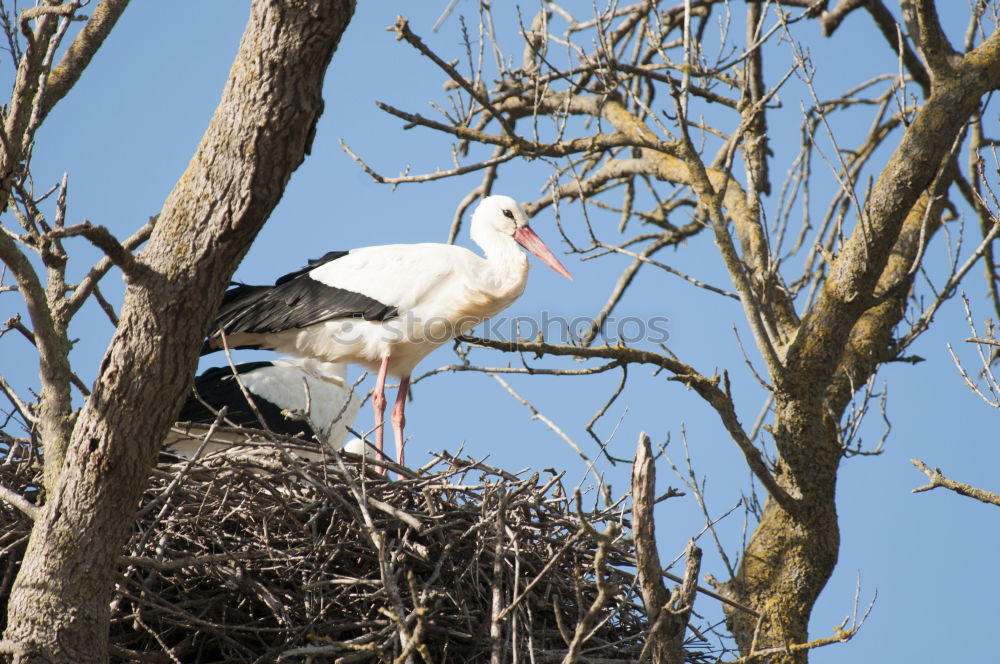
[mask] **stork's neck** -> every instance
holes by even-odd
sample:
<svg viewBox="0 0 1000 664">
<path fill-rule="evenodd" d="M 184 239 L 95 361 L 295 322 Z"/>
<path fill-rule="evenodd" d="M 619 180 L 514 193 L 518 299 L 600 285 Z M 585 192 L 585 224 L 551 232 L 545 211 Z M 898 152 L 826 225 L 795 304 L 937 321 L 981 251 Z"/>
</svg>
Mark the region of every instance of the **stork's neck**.
<svg viewBox="0 0 1000 664">
<path fill-rule="evenodd" d="M 496 294 L 501 297 L 512 297 L 516 299 L 523 291 L 526 283 L 528 270 L 528 260 L 523 250 L 512 237 L 496 233 L 483 233 L 473 238 L 485 253 L 487 268 L 487 278 L 492 283 L 491 287 L 496 289 Z"/>
</svg>

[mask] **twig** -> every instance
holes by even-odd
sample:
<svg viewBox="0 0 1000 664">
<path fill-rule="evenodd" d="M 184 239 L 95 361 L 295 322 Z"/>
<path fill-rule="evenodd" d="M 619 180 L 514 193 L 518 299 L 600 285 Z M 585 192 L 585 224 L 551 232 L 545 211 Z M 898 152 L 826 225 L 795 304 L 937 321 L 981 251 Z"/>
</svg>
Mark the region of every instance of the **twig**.
<svg viewBox="0 0 1000 664">
<path fill-rule="evenodd" d="M 751 470 L 771 496 L 786 510 L 794 510 L 795 502 L 772 476 L 760 451 L 747 436 L 740 423 L 731 399 L 718 387 L 719 377 L 710 379 L 699 373 L 692 367 L 679 360 L 648 351 L 621 346 L 584 347 L 557 345 L 520 340 L 515 342 L 487 339 L 463 335 L 457 339 L 476 345 L 506 352 L 521 352 L 534 353 L 539 356 L 547 355 L 613 359 L 625 363 L 652 364 L 672 372 L 676 380 L 693 389 L 715 409 L 731 437 L 740 449 Z"/>
<path fill-rule="evenodd" d="M 446 73 L 497 120 L 504 130 L 505 134 L 513 136 L 515 132 L 509 121 L 493 106 L 488 97 L 483 94 L 452 67 L 424 44 L 420 37 L 410 30 L 408 21 L 402 17 L 398 17 L 396 23 L 388 29 L 395 32 L 398 40 L 405 40 L 423 55 L 433 61 L 440 69 Z"/>
<path fill-rule="evenodd" d="M 1000 495 L 962 483 L 951 480 L 942 474 L 939 468 L 932 469 L 919 459 L 913 457 L 910 462 L 929 478 L 930 482 L 927 484 L 912 490 L 913 493 L 928 491 L 938 487 L 943 487 L 963 496 L 970 497 L 985 503 L 1000 506 Z"/>
<path fill-rule="evenodd" d="M 503 594 L 502 587 L 503 562 L 505 557 L 506 544 L 506 515 L 509 498 L 509 493 L 502 493 L 496 509 L 495 522 L 495 538 L 493 560 L 491 597 L 490 642 L 490 664 L 502 664 L 502 655 L 503 643 L 501 639 L 501 607 Z"/>
<path fill-rule="evenodd" d="M 996 346 L 1000 346 L 1000 340 L 987 338 L 977 337 L 971 337 L 964 340 L 967 342 Z"/>
<path fill-rule="evenodd" d="M 493 378 L 513 397 L 530 411 L 532 415 L 532 419 L 538 419 L 567 443 L 590 467 L 594 464 L 589 458 L 562 429 L 551 420 L 539 411 L 527 400 L 519 394 L 504 380 L 498 375 L 494 373 L 488 374 Z"/>
<path fill-rule="evenodd" d="M 493 167 L 511 160 L 520 155 L 516 152 L 507 152 L 495 157 L 469 165 L 432 173 L 416 175 L 402 175 L 395 177 L 382 176 L 373 169 L 348 147 L 342 138 L 340 142 L 341 149 L 351 157 L 362 169 L 378 183 L 394 185 L 404 183 L 422 183 L 461 175 Z"/>
<path fill-rule="evenodd" d="M 569 551 L 586 531 L 582 528 L 569 537 L 557 553 L 550 558 L 546 564 L 525 587 L 497 617 L 497 621 L 502 621 L 529 595 L 536 585 L 542 581 L 567 551 Z"/>
</svg>

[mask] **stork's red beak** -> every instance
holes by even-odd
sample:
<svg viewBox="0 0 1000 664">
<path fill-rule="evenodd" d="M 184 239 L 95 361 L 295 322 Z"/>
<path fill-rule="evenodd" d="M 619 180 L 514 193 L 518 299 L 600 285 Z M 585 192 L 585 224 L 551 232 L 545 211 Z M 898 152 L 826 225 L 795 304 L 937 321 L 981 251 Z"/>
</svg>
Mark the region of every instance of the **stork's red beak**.
<svg viewBox="0 0 1000 664">
<path fill-rule="evenodd" d="M 515 230 L 514 238 L 518 243 L 537 257 L 544 263 L 560 274 L 568 279 L 572 280 L 571 276 L 565 268 L 548 248 L 537 234 L 530 227 L 524 226 Z"/>
</svg>

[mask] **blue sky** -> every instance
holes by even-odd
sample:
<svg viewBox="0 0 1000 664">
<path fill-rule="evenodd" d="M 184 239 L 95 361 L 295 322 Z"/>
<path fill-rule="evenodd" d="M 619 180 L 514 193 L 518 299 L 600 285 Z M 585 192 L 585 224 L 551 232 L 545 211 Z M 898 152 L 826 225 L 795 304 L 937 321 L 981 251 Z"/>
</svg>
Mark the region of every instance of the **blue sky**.
<svg viewBox="0 0 1000 664">
<path fill-rule="evenodd" d="M 860 579 L 862 610 L 876 590 L 879 596 L 867 625 L 852 643 L 814 651 L 813 662 L 984 661 L 995 619 L 997 510 L 946 492 L 911 495 L 924 478 L 907 461 L 916 456 L 961 481 L 997 490 L 996 414 L 965 389 L 944 346 L 949 341 L 974 362 L 960 305 L 955 300 L 939 311 L 934 328 L 911 348 L 925 363 L 884 367 L 876 385 L 888 384 L 888 415 L 893 427 L 882 456 L 848 459 L 843 464 L 838 493 L 843 543 L 838 567 L 812 616 L 812 637 L 825 636 L 852 611 L 856 580 Z M 430 29 L 445 3 L 361 3 L 327 75 L 326 107 L 311 155 L 295 174 L 283 199 L 235 275 L 244 282 L 265 283 L 330 250 L 393 242 L 444 241 L 457 203 L 478 181 L 478 176 L 391 188 L 373 183 L 338 147 L 341 139 L 384 175 L 430 171 L 452 165 L 449 142 L 425 129 L 408 130 L 374 107 L 377 99 L 414 112 L 434 113 L 427 101 L 442 99 L 443 74 L 384 29 L 403 11 L 413 29 L 449 59 L 464 55 L 456 13 L 476 11 L 472 0 L 458 0 L 456 12 L 435 35 Z M 243 1 L 133 3 L 78 85 L 55 110 L 39 134 L 34 163 L 35 186 L 45 189 L 69 173 L 69 222 L 89 220 L 125 237 L 159 208 L 190 158 L 219 99 L 247 14 Z M 571 483 L 584 480 L 584 466 L 574 452 L 485 374 L 463 373 L 437 376 L 417 384 L 407 412 L 408 462 L 422 465 L 432 450 L 459 450 L 510 470 L 564 468 Z M 706 500 L 714 518 L 735 505 L 750 484 L 748 470 L 714 414 L 695 394 L 643 368 L 632 368 L 627 389 L 597 428 L 619 456 L 631 456 L 638 433 L 647 430 L 683 468 L 682 429 L 698 478 L 706 478 Z M 619 316 L 668 317 L 669 349 L 707 375 L 728 367 L 742 422 L 750 427 L 764 399 L 734 343 L 733 325 L 750 344 L 739 303 L 702 292 L 667 274 L 643 268 L 635 287 L 619 307 Z M 563 261 L 576 279 L 570 283 L 535 261 L 527 293 L 506 312 L 512 316 L 588 316 L 599 310 L 626 260 L 614 257 L 586 263 L 566 254 Z M 618 373 L 587 377 L 510 377 L 509 382 L 592 456 L 597 449 L 582 427 L 618 385 Z M 816 25 L 800 26 L 818 70 L 816 85 L 823 94 L 845 89 L 871 76 L 871 63 L 893 63 L 880 37 L 855 15 L 832 41 L 823 40 Z M 657 515 L 662 556 L 671 560 L 703 525 L 698 506 L 689 496 L 661 504 Z M 772 124 L 773 180 L 777 186 L 795 156 L 804 95 L 797 87 L 784 94 L 782 115 Z M 92 381 L 112 328 L 93 305 L 75 323 L 74 366 L 85 381 Z M 709 236 L 660 254 L 659 259 L 723 288 L 729 282 Z M 9 336 L 0 341 L 0 372 L 22 389 L 38 384 L 33 356 L 26 344 Z M 510 163 L 494 190 L 525 201 L 538 197 L 549 165 Z M 561 257 L 564 251 L 550 210 L 533 219 L 534 228 Z M 743 525 L 739 510 L 718 525 L 731 557 L 735 557 Z M 72 243 L 71 274 L 80 277 L 98 255 L 82 241 Z M 981 318 L 988 315 L 978 268 L 966 286 Z M 945 17 L 957 42 L 967 6 L 948 1 Z M 726 576 L 709 538 L 704 538 L 704 573 Z M 602 467 L 616 494 L 627 489 L 628 467 Z M 492 367 L 519 362 L 516 358 L 478 349 L 472 357 Z M 562 211 L 562 223 L 572 237 L 582 237 L 576 207 Z M 447 347 L 425 360 L 416 373 L 455 361 Z M 112 303 L 121 302 L 121 280 L 113 272 L 102 287 Z M 494 4 L 500 27 L 515 38 L 513 11 Z M 931 248 L 932 274 L 941 275 L 945 247 L 940 237 Z M 877 441 L 885 426 L 875 412 L 864 429 L 865 441 Z M 14 294 L 0 295 L 0 320 L 18 311 Z M 836 127 L 845 136 L 869 126 L 861 117 Z M 659 484 L 681 485 L 665 464 L 659 465 Z M 701 598 L 696 609 L 709 616 L 719 613 L 712 600 Z M 581 366 L 573 361 L 542 362 L 536 366 Z M 0 84 L 10 84 L 10 67 L 0 69 Z M 367 407 L 357 424 L 371 426 Z"/>
</svg>

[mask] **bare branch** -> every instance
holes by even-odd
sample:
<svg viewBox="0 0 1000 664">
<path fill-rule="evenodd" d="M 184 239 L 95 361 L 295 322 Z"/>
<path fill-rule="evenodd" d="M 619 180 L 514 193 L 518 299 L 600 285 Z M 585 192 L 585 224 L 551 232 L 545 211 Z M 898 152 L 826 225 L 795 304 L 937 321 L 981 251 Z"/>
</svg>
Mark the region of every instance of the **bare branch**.
<svg viewBox="0 0 1000 664">
<path fill-rule="evenodd" d="M 923 55 L 934 77 L 940 77 L 946 75 L 952 71 L 952 66 L 949 61 L 956 53 L 947 38 L 940 23 L 934 1 L 930 0 L 904 0 L 900 3 L 910 35 Z"/>
<path fill-rule="evenodd" d="M 82 236 L 104 252 L 116 266 L 120 268 L 128 281 L 139 280 L 148 274 L 148 268 L 137 260 L 128 249 L 121 244 L 110 232 L 106 227 L 100 225 L 96 226 L 87 221 L 73 226 L 56 228 L 44 234 L 43 238 L 53 240 L 78 236 Z"/>
<path fill-rule="evenodd" d="M 4 325 L 5 329 L 12 329 L 17 331 L 30 343 L 37 348 L 38 342 L 35 334 L 22 323 L 20 319 L 20 315 L 10 318 Z M 70 381 L 84 396 L 88 396 L 90 391 L 86 384 L 79 378 L 75 372 L 70 371 Z"/>
<path fill-rule="evenodd" d="M 592 468 L 593 463 L 568 435 L 550 419 L 540 412 L 526 399 L 516 392 L 508 383 L 495 373 L 488 374 L 493 378 L 513 397 L 532 413 L 532 419 L 537 419 L 542 422 L 565 442 Z"/>
<path fill-rule="evenodd" d="M 53 107 L 64 97 L 77 81 L 112 29 L 128 5 L 129 0 L 102 0 L 94 9 L 90 19 L 67 49 L 60 62 L 49 74 L 46 90 L 41 103 L 40 115 L 44 118 Z"/>
<path fill-rule="evenodd" d="M 69 3 L 57 5 L 45 5 L 29 8 L 22 11 L 20 16 L 21 28 L 22 32 L 26 34 L 30 33 L 28 22 L 47 15 L 58 16 L 71 16 L 80 6 L 80 2 L 69 2 Z"/>
<path fill-rule="evenodd" d="M 622 273 L 615 284 L 612 291 L 603 307 L 593 319 L 588 329 L 581 337 L 580 341 L 585 346 L 590 346 L 601 331 L 607 318 L 614 309 L 634 279 L 644 260 L 671 242 L 667 234 L 650 243 L 633 261 Z"/>
<path fill-rule="evenodd" d="M 376 102 L 376 106 L 382 110 L 415 125 L 423 126 L 456 136 L 461 139 L 492 145 L 507 147 L 523 156 L 537 156 L 560 157 L 578 153 L 619 147 L 632 146 L 649 147 L 669 152 L 670 146 L 655 140 L 648 141 L 618 134 L 600 134 L 590 137 L 560 141 L 547 144 L 535 143 L 516 136 L 498 136 L 475 129 L 459 126 L 448 125 L 426 118 L 421 115 L 403 111 L 383 102 Z"/>
<path fill-rule="evenodd" d="M 925 474 L 931 482 L 912 490 L 913 493 L 928 491 L 938 487 L 943 487 L 960 495 L 973 498 L 985 503 L 1000 506 L 1000 495 L 986 490 L 973 487 L 969 485 L 951 480 L 942 474 L 940 468 L 931 469 L 919 459 L 913 457 L 910 462 Z"/>
<path fill-rule="evenodd" d="M 934 316 L 943 304 L 954 296 L 959 286 L 968 272 L 977 264 L 994 241 L 1000 234 L 1000 222 L 994 222 L 992 226 L 978 246 L 970 255 L 961 266 L 957 267 L 937 295 L 934 300 L 922 313 L 920 317 L 911 327 L 904 337 L 900 339 L 896 345 L 898 352 L 903 350 L 913 343 L 929 326 Z"/>
<path fill-rule="evenodd" d="M 930 78 L 922 63 L 905 40 L 901 44 L 897 37 L 897 21 L 881 0 L 841 0 L 836 7 L 828 12 L 824 12 L 820 21 L 825 35 L 829 36 L 833 34 L 847 15 L 856 9 L 863 8 L 869 12 L 889 46 L 899 53 L 902 46 L 901 57 L 902 61 L 910 75 L 923 89 L 926 97 L 930 90 Z"/>
<path fill-rule="evenodd" d="M 389 184 L 414 183 L 427 182 L 462 175 L 492 167 L 510 161 L 519 155 L 515 152 L 507 152 L 489 159 L 469 165 L 422 175 L 402 175 L 395 177 L 388 177 L 380 175 L 369 166 L 345 144 L 341 138 L 340 146 L 360 167 L 378 183 Z"/>
<path fill-rule="evenodd" d="M 647 263 L 683 279 L 696 287 L 736 300 L 741 300 L 739 295 L 704 282 L 681 271 L 671 266 L 653 259 L 649 258 L 646 251 L 638 254 L 615 246 L 599 242 L 596 246 L 633 258 L 636 266 L 643 263 Z M 667 243 L 672 243 L 672 237 Z M 627 275 L 623 274 L 623 280 Z"/>
<path fill-rule="evenodd" d="M 111 257 L 106 255 L 92 268 L 76 288 L 72 296 L 66 301 L 65 310 L 67 317 L 72 317 L 79 309 L 94 290 L 100 281 L 115 264 Z M 148 219 L 146 223 L 120 245 L 125 252 L 132 252 L 149 239 L 159 215 L 154 215 Z"/>
<path fill-rule="evenodd" d="M 730 237 L 721 206 L 725 196 L 725 191 L 717 192 L 712 185 L 706 168 L 696 152 L 687 132 L 686 125 L 682 123 L 684 129 L 683 160 L 690 174 L 692 187 L 697 193 L 701 202 L 708 210 L 717 244 L 731 279 L 739 295 L 748 322 L 772 380 L 780 388 L 784 379 L 785 367 L 775 348 L 775 341 L 765 326 L 765 317 L 760 300 L 752 286 L 750 276 Z M 748 217 L 744 223 L 759 230 L 758 220 Z"/>
<path fill-rule="evenodd" d="M 22 417 L 26 423 L 37 423 L 38 417 L 34 414 L 30 405 L 23 401 L 2 375 L 0 375 L 0 389 Z"/>
<path fill-rule="evenodd" d="M 655 498 L 655 468 L 649 437 L 644 431 L 639 437 L 632 470 L 633 534 L 636 551 L 636 568 L 644 605 L 651 626 L 648 638 L 654 664 L 673 662 L 673 630 L 666 630 L 665 621 L 659 619 L 662 613 L 670 617 L 669 606 L 670 595 L 662 582 L 660 559 L 655 537 L 655 528 L 652 510 Z"/>
<path fill-rule="evenodd" d="M 415 34 L 410 30 L 408 20 L 398 16 L 396 24 L 387 29 L 396 32 L 397 40 L 405 40 L 422 54 L 430 59 L 464 89 L 472 97 L 486 109 L 498 122 L 504 130 L 505 134 L 513 137 L 514 133 L 512 125 L 493 105 L 487 96 L 483 95 L 476 87 L 462 76 L 449 64 L 440 58 L 424 44 L 420 37 Z"/>
<path fill-rule="evenodd" d="M 486 339 L 464 335 L 458 339 L 471 344 L 508 352 L 519 352 L 534 353 L 539 356 L 549 355 L 612 359 L 625 363 L 651 364 L 670 371 L 676 380 L 692 388 L 714 408 L 734 441 L 740 449 L 752 471 L 771 496 L 789 510 L 794 509 L 794 501 L 777 483 L 769 470 L 759 450 L 753 445 L 740 424 L 730 397 L 718 387 L 719 377 L 707 378 L 683 362 L 655 353 L 622 346 L 583 347 L 555 345 L 544 343 L 521 341 L 514 342 Z"/>
<path fill-rule="evenodd" d="M 3 485 L 0 485 L 0 498 L 12 505 L 33 520 L 37 519 L 40 512 L 41 508 L 25 499 L 22 495 Z"/>
</svg>

